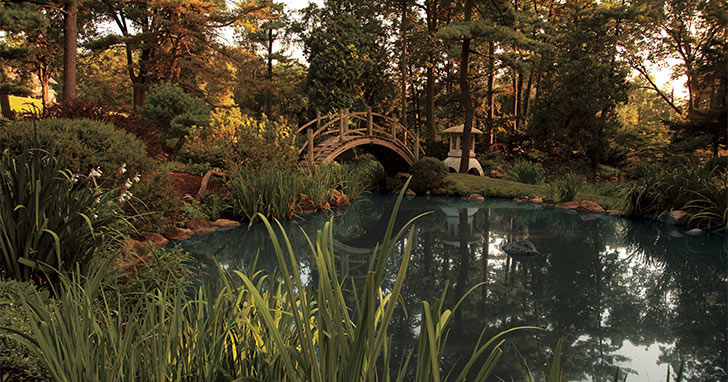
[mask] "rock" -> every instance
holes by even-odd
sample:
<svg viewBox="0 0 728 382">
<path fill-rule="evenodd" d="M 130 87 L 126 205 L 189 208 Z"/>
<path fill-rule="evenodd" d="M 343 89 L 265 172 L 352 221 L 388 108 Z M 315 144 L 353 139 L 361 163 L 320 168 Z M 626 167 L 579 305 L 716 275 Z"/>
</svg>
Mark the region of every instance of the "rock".
<svg viewBox="0 0 728 382">
<path fill-rule="evenodd" d="M 538 196 L 535 197 L 530 200 L 530 201 L 534 203 L 540 204 L 544 203 L 544 199 Z"/>
<path fill-rule="evenodd" d="M 496 168 L 496 170 L 502 173 L 504 171 L 504 167 L 503 164 L 498 164 Z"/>
<path fill-rule="evenodd" d="M 299 210 L 304 213 L 311 213 L 315 211 L 316 211 L 317 207 L 316 205 L 309 196 L 305 194 L 300 193 L 298 194 L 297 194 Z"/>
<path fill-rule="evenodd" d="M 684 238 L 686 235 L 677 231 L 673 229 L 668 231 L 669 236 L 676 238 Z"/>
<path fill-rule="evenodd" d="M 619 177 L 615 176 L 613 176 L 609 178 L 609 181 L 614 183 L 618 183 L 619 181 Z"/>
<path fill-rule="evenodd" d="M 584 211 L 596 213 L 601 213 L 605 212 L 604 208 L 597 203 L 596 203 L 592 201 L 585 200 L 580 202 L 579 201 L 579 205 L 578 209 Z"/>
<path fill-rule="evenodd" d="M 465 196 L 461 199 L 465 200 L 472 201 L 484 201 L 485 199 L 483 195 L 475 193 L 473 193 L 468 196 Z"/>
<path fill-rule="evenodd" d="M 674 210 L 663 216 L 662 216 L 660 220 L 666 223 L 671 224 L 686 224 L 690 215 L 686 212 L 681 210 Z"/>
<path fill-rule="evenodd" d="M 321 210 L 324 211 L 329 211 L 331 208 L 331 206 L 329 202 L 325 202 L 321 207 Z"/>
<path fill-rule="evenodd" d="M 616 216 L 624 216 L 625 214 L 623 211 L 614 209 L 611 209 L 606 211 L 609 215 Z"/>
<path fill-rule="evenodd" d="M 554 206 L 558 208 L 569 209 L 575 209 L 579 207 L 580 205 L 580 203 L 575 201 L 570 201 L 566 202 L 558 203 Z"/>
<path fill-rule="evenodd" d="M 511 256 L 531 256 L 538 255 L 539 253 L 534 244 L 528 240 L 519 240 L 517 241 L 508 243 L 503 247 L 503 251 L 507 254 Z"/>
<path fill-rule="evenodd" d="M 157 233 L 151 232 L 147 232 L 143 234 L 143 235 L 146 241 L 148 241 L 160 246 L 165 244 L 169 241 L 165 237 Z"/>
<path fill-rule="evenodd" d="M 190 229 L 175 227 L 177 226 L 168 226 L 162 232 L 164 236 L 171 240 L 183 240 L 187 239 L 196 233 Z"/>
<path fill-rule="evenodd" d="M 139 255 L 144 255 L 149 251 L 142 242 L 132 239 L 126 239 L 121 242 L 125 252 L 129 253 L 135 253 Z"/>
<path fill-rule="evenodd" d="M 514 201 L 521 203 L 526 202 L 530 201 L 529 200 L 528 196 L 521 196 L 514 198 Z"/>
<path fill-rule="evenodd" d="M 585 221 L 590 221 L 598 219 L 602 216 L 600 213 L 586 213 L 588 214 L 583 214 L 579 215 L 580 220 Z"/>
<path fill-rule="evenodd" d="M 416 196 L 416 193 L 410 189 L 407 189 L 406 193 L 404 194 L 407 196 Z"/>
<path fill-rule="evenodd" d="M 352 205 L 349 199 L 341 190 L 333 190 L 329 199 L 329 202 L 332 207 L 346 207 Z"/>
<path fill-rule="evenodd" d="M 229 228 L 236 227 L 241 225 L 241 223 L 237 221 L 226 219 L 217 219 L 211 223 L 214 227 L 223 228 Z"/>
<path fill-rule="evenodd" d="M 704 231 L 702 229 L 698 228 L 694 228 L 692 229 L 685 232 L 685 233 L 690 236 L 699 236 L 703 235 Z"/>
<path fill-rule="evenodd" d="M 212 225 L 207 219 L 199 217 L 191 219 L 187 224 L 187 228 L 190 229 L 196 233 L 205 232 L 211 232 L 216 230 L 217 228 Z"/>
<path fill-rule="evenodd" d="M 495 169 L 497 170 L 492 170 L 490 173 L 490 177 L 493 178 L 502 178 L 503 176 L 503 175 L 502 171 Z"/>
</svg>

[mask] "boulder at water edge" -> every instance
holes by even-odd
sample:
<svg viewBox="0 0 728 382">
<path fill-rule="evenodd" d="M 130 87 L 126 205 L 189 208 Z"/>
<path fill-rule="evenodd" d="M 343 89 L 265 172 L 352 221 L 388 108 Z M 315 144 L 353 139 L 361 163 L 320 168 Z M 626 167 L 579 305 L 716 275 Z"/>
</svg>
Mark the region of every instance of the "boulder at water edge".
<svg viewBox="0 0 728 382">
<path fill-rule="evenodd" d="M 336 189 L 332 191 L 329 201 L 330 206 L 335 207 L 346 207 L 351 205 L 349 198 L 341 191 Z"/>
<path fill-rule="evenodd" d="M 214 221 L 213 220 L 212 225 L 219 228 L 229 228 L 236 227 L 241 225 L 241 223 L 237 221 L 225 219 L 218 219 Z"/>
<path fill-rule="evenodd" d="M 143 235 L 146 241 L 149 241 L 160 246 L 166 244 L 168 241 L 165 237 L 157 233 L 151 232 L 147 232 L 143 234 Z"/>
<path fill-rule="evenodd" d="M 190 220 L 187 224 L 187 228 L 192 229 L 195 233 L 206 232 L 211 232 L 216 230 L 217 228 L 212 225 L 207 219 L 199 217 L 195 217 Z"/>
<path fill-rule="evenodd" d="M 482 194 L 473 193 L 468 196 L 465 196 L 461 199 L 465 200 L 472 201 L 484 201 L 485 199 Z"/>
<path fill-rule="evenodd" d="M 163 231 L 164 236 L 171 240 L 183 240 L 187 239 L 196 233 L 190 229 L 176 227 L 174 226 L 167 226 Z"/>
</svg>

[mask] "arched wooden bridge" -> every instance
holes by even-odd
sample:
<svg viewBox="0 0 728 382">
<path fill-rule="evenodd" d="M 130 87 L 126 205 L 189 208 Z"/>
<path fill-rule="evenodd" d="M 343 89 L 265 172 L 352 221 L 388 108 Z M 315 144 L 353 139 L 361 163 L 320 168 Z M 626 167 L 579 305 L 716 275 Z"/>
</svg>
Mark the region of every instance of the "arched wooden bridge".
<svg viewBox="0 0 728 382">
<path fill-rule="evenodd" d="M 419 134 L 413 134 L 395 118 L 390 118 L 384 115 L 375 113 L 370 108 L 365 112 L 351 112 L 347 109 L 343 109 L 336 113 L 323 116 L 317 113 L 317 117 L 296 130 L 298 134 L 306 134 L 306 144 L 300 149 L 298 153 L 303 165 L 310 165 L 327 164 L 346 151 L 356 147 L 362 147 L 375 156 L 390 173 L 398 171 L 407 171 L 412 163 L 417 160 L 423 151 L 419 141 Z"/>
</svg>

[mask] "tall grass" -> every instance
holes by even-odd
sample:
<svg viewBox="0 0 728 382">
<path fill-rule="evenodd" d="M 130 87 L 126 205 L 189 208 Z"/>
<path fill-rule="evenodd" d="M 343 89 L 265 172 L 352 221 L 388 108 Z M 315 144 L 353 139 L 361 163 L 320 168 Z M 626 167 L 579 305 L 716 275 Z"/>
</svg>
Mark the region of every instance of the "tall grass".
<svg viewBox="0 0 728 382">
<path fill-rule="evenodd" d="M 505 179 L 528 184 L 540 184 L 543 182 L 545 174 L 544 170 L 540 164 L 531 162 L 524 160 L 518 160 L 514 163 L 505 169 L 504 177 Z"/>
<path fill-rule="evenodd" d="M 287 219 L 292 217 L 296 210 L 298 201 L 297 195 L 303 188 L 302 179 L 291 169 L 286 170 L 268 167 L 254 171 L 246 167 L 240 167 L 232 173 L 230 181 L 227 186 L 236 212 L 245 216 L 250 220 L 259 214 L 270 218 Z"/>
<path fill-rule="evenodd" d="M 91 179 L 79 181 L 60 162 L 40 149 L 26 148 L 18 156 L 5 149 L 0 160 L 0 277 L 20 280 L 43 279 L 46 272 L 72 271 L 79 262 L 84 263 L 100 249 L 111 245 L 113 229 L 120 216 L 120 211 L 114 199 L 118 196 L 111 192 L 102 192 Z"/>
<path fill-rule="evenodd" d="M 694 166 L 683 165 L 664 169 L 653 169 L 645 174 L 645 176 L 636 182 L 626 195 L 630 210 L 634 214 L 644 216 L 655 216 L 674 209 L 681 209 L 691 214 L 691 221 L 709 227 L 720 227 L 725 228 L 728 223 L 728 192 L 726 186 L 728 179 L 728 172 L 724 172 L 704 166 Z"/>
<path fill-rule="evenodd" d="M 380 162 L 376 160 L 373 156 L 365 155 L 360 158 L 355 162 L 338 165 L 331 165 L 331 168 L 334 172 L 337 184 L 341 188 L 344 193 L 352 198 L 356 198 L 361 193 L 367 191 L 374 191 L 384 184 L 386 177 L 386 173 Z"/>
<path fill-rule="evenodd" d="M 549 197 L 560 202 L 573 201 L 582 186 L 582 177 L 575 173 L 571 172 L 553 181 L 549 186 Z"/>
<path fill-rule="evenodd" d="M 417 357 L 417 381 L 464 380 L 484 381 L 492 372 L 500 357 L 503 337 L 514 328 L 487 340 L 481 339 L 462 370 L 441 370 L 440 361 L 447 341 L 448 325 L 453 312 L 443 306 L 443 297 L 431 304 L 423 302 L 423 317 L 418 346 L 398 370 L 390 370 L 390 321 L 400 300 L 411 252 L 413 229 L 410 222 L 395 234 L 394 225 L 401 194 L 381 244 L 376 247 L 363 287 L 354 296 L 354 304 L 347 303 L 343 284 L 334 267 L 332 223 L 328 221 L 309 244 L 319 272 L 311 288 L 303 284 L 290 241 L 278 223 L 279 237 L 272 223 L 263 218 L 272 240 L 280 268 L 280 277 L 271 277 L 258 272 L 235 273 L 237 279 L 223 272 L 217 287 L 200 286 L 192 291 L 169 287 L 158 288 L 143 294 L 137 299 L 109 298 L 105 284 L 113 257 L 99 264 L 85 277 L 74 274 L 60 277 L 57 304 L 44 304 L 21 293 L 17 300 L 32 318 L 30 336 L 7 327 L 3 329 L 35 351 L 54 379 L 61 381 L 225 381 L 256 380 L 295 381 L 404 381 L 408 360 Z M 386 290 L 382 287 L 385 276 L 385 265 L 399 239 L 404 236 L 408 239 L 392 286 Z"/>
</svg>

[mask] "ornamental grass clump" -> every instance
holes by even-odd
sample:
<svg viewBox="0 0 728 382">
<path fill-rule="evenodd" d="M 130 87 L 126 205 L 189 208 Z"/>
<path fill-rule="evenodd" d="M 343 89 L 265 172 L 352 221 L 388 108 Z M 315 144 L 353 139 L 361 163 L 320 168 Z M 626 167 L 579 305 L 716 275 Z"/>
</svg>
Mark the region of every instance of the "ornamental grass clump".
<svg viewBox="0 0 728 382">
<path fill-rule="evenodd" d="M 549 185 L 549 191 L 550 197 L 560 202 L 573 201 L 582 186 L 582 177 L 576 173 L 570 172 L 554 181 L 553 183 Z"/>
<path fill-rule="evenodd" d="M 504 178 L 508 180 L 529 184 L 542 184 L 545 176 L 544 170 L 540 164 L 531 162 L 524 160 L 518 160 L 510 166 L 505 169 Z"/>
<path fill-rule="evenodd" d="M 227 185 L 233 204 L 234 212 L 246 217 L 251 221 L 259 214 L 268 218 L 287 219 L 292 217 L 296 211 L 298 200 L 297 194 L 304 189 L 302 177 L 297 175 L 294 169 L 283 169 L 270 167 L 254 170 L 245 166 L 239 166 L 231 175 L 231 179 Z"/>
<path fill-rule="evenodd" d="M 114 246 L 117 238 L 117 228 L 121 221 L 121 211 L 118 206 L 118 195 L 113 192 L 105 192 L 96 186 L 94 179 L 81 178 L 66 170 L 66 166 L 44 151 L 36 148 L 26 148 L 18 155 L 5 150 L 0 161 L 0 278 L 9 278 L 23 281 L 32 279 L 38 281 L 46 279 L 46 275 L 52 276 L 57 272 L 65 273 L 75 270 L 77 265 L 83 266 L 98 253 Z"/>
</svg>

